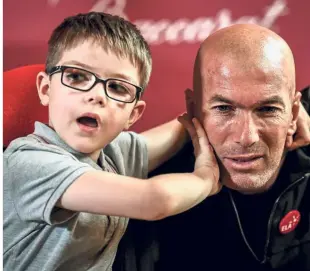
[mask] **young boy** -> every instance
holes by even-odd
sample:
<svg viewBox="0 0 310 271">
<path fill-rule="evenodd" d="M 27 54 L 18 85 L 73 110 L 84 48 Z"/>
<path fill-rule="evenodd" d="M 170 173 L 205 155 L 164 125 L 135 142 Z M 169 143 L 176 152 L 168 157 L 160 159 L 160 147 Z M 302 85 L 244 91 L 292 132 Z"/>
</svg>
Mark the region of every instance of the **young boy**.
<svg viewBox="0 0 310 271">
<path fill-rule="evenodd" d="M 145 108 L 145 102 L 140 99 L 143 91 L 147 85 L 151 70 L 151 56 L 148 46 L 136 28 L 129 22 L 117 17 L 102 13 L 88 13 L 67 18 L 54 31 L 49 41 L 46 72 L 40 72 L 37 77 L 37 88 L 41 103 L 49 109 L 49 125 L 35 122 L 35 130 L 33 134 L 13 141 L 4 153 L 4 269 L 9 271 L 86 270 L 111 270 L 118 244 L 126 228 L 129 218 L 156 220 L 185 211 L 217 191 L 220 187 L 218 182 L 219 174 L 217 165 L 203 129 L 196 121 L 194 129 L 184 117 L 180 121 L 186 126 L 195 146 L 196 166 L 194 173 L 162 175 L 146 180 L 147 174 L 178 151 L 186 141 L 186 133 L 176 120 L 140 135 L 130 132 L 123 132 L 140 118 Z"/>
</svg>

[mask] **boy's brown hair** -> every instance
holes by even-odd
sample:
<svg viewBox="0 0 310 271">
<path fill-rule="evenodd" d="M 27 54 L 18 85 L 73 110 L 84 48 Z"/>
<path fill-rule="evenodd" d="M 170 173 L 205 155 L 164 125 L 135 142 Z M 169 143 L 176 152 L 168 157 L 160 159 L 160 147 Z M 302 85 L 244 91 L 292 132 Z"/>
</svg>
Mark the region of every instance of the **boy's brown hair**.
<svg viewBox="0 0 310 271">
<path fill-rule="evenodd" d="M 90 12 L 83 14 L 79 14 L 75 16 L 67 17 L 53 32 L 48 43 L 48 51 L 46 63 L 46 70 L 47 72 L 58 63 L 61 58 L 64 51 L 73 48 L 82 42 L 89 39 L 102 45 L 105 51 L 111 51 L 121 57 L 125 57 L 129 58 L 132 64 L 139 67 L 140 83 L 142 88 L 145 89 L 149 81 L 152 67 L 152 60 L 149 46 L 135 25 L 120 17 L 101 12 Z"/>
</svg>

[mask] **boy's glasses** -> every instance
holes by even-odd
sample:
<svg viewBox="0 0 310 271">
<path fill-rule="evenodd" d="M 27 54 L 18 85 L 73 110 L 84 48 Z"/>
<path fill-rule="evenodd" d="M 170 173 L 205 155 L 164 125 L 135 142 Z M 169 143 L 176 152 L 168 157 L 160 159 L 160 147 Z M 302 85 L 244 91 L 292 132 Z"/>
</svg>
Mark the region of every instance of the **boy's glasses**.
<svg viewBox="0 0 310 271">
<path fill-rule="evenodd" d="M 89 71 L 80 68 L 67 66 L 56 66 L 47 71 L 48 76 L 61 72 L 61 83 L 66 86 L 73 89 L 86 92 L 92 89 L 99 82 L 103 84 L 106 96 L 114 100 L 125 103 L 131 103 L 140 98 L 140 95 L 142 91 L 141 87 L 134 85 L 124 80 L 111 78 L 104 80 L 99 78 L 93 73 Z"/>
</svg>

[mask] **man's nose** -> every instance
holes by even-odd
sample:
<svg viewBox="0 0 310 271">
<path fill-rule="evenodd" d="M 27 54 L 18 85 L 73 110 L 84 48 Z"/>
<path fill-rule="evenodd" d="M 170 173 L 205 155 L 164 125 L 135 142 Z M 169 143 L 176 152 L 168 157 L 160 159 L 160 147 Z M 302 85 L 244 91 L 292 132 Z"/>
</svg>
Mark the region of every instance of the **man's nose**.
<svg viewBox="0 0 310 271">
<path fill-rule="evenodd" d="M 244 147 L 249 147 L 259 141 L 259 133 L 257 125 L 256 125 L 252 115 L 250 114 L 252 113 L 244 113 L 237 121 L 235 124 L 234 131 L 235 139 L 234 137 L 235 142 L 243 146 Z"/>
<path fill-rule="evenodd" d="M 106 104 L 108 97 L 107 97 L 105 92 L 103 83 L 97 83 L 93 88 L 86 93 L 86 95 L 85 99 L 87 103 L 99 104 L 99 105 L 103 106 Z"/>
</svg>

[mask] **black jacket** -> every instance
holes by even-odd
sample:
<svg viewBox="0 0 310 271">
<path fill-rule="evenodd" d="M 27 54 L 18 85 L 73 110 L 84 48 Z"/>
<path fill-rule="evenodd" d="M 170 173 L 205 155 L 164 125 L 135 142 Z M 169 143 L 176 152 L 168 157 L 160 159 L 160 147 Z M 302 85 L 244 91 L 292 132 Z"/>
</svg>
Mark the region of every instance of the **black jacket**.
<svg viewBox="0 0 310 271">
<path fill-rule="evenodd" d="M 224 189 L 217 195 L 209 198 L 197 206 L 184 213 L 158 222 L 158 229 L 157 239 L 159 252 L 157 260 L 157 270 L 227 270 L 231 268 L 235 270 L 310 270 L 310 147 L 289 153 L 275 186 L 267 192 L 259 195 L 243 195 L 235 191 Z M 295 230 L 287 234 L 280 234 L 279 223 L 290 210 L 298 210 L 302 216 Z M 184 151 L 183 156 L 191 154 Z M 246 241 L 250 247 L 246 245 Z"/>
<path fill-rule="evenodd" d="M 209 271 L 218 270 L 310 270 L 310 145 L 288 153 L 285 162 L 274 186 L 266 193 L 247 196 L 225 188 L 218 194 L 207 199 L 187 212 L 156 222 L 147 222 L 132 220 L 124 238 L 121 242 L 113 270 L 133 271 L 138 270 L 142 271 L 205 270 Z M 171 172 L 189 172 L 193 170 L 194 160 L 192 145 L 188 145 L 175 157 L 156 170 L 153 175 Z M 279 227 L 282 219 L 292 210 L 298 210 L 301 216 L 300 221 L 295 230 L 283 235 Z M 310 90 L 303 92 L 304 104 L 309 112 Z"/>
</svg>

